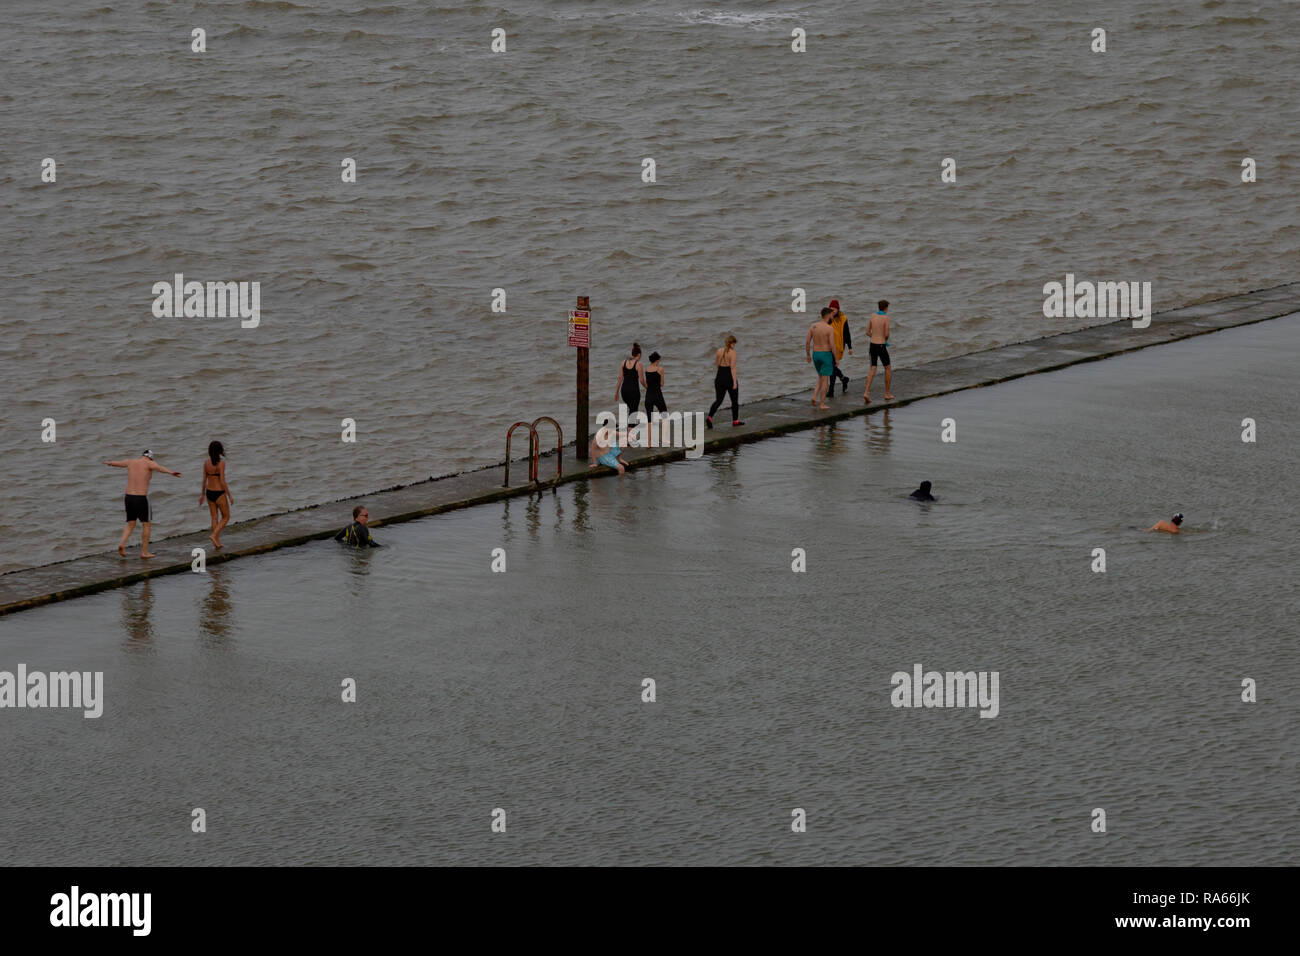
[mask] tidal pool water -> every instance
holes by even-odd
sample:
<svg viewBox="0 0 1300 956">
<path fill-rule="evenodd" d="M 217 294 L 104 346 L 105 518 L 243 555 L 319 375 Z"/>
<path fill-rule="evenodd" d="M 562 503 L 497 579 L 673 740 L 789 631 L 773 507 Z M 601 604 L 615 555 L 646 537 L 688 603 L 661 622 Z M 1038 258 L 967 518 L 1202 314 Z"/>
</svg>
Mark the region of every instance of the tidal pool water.
<svg viewBox="0 0 1300 956">
<path fill-rule="evenodd" d="M 0 669 L 104 671 L 104 714 L 96 720 L 68 710 L 0 709 L 0 857 L 14 864 L 1295 864 L 1297 860 L 1297 567 L 1294 485 L 1298 462 L 1300 315 L 945 397 L 713 455 L 376 530 L 385 548 L 357 554 L 326 541 L 0 618 Z M 890 678 L 919 664 L 926 670 L 999 672 L 999 712 L 989 720 L 972 708 L 894 708 Z M 1187 532 L 1175 538 L 1136 530 L 1179 510 Z M 905 497 L 924 478 L 940 500 L 922 505 Z M 193 808 L 206 810 L 207 833 L 190 832 Z M 1094 808 L 1106 810 L 1107 832 L 1091 832 Z M 1257 703 L 1242 702 L 1244 679 L 1257 681 Z M 807 833 L 791 832 L 794 809 L 806 811 Z M 942 419 L 955 420 L 956 442 L 941 442 Z M 1256 421 L 1257 442 L 1242 442 L 1243 418 Z M 506 833 L 490 829 L 495 809 L 506 811 Z M 356 703 L 341 700 L 346 678 L 356 680 Z M 495 548 L 504 549 L 506 572 L 491 571 Z M 644 679 L 655 680 L 655 703 L 642 701 Z M 1106 572 L 1093 572 L 1095 548 L 1105 549 Z M 796 548 L 806 554 L 806 572 L 791 571 Z"/>
</svg>

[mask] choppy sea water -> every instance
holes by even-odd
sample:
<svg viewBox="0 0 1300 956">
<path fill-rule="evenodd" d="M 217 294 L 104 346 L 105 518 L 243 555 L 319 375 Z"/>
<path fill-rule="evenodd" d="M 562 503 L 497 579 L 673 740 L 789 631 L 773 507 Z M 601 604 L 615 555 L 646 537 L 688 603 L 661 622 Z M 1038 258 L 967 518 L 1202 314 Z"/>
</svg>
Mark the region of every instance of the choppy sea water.
<svg viewBox="0 0 1300 956">
<path fill-rule="evenodd" d="M 740 338 L 742 400 L 789 392 L 809 382 L 800 347 L 808 316 L 791 314 L 791 288 L 806 288 L 812 310 L 837 296 L 858 330 L 878 297 L 892 300 L 894 356 L 901 366 L 1090 324 L 1041 316 L 1042 284 L 1074 271 L 1080 278 L 1151 281 L 1157 310 L 1293 280 L 1300 244 L 1293 180 L 1300 139 L 1300 7 L 1290 3 L 1091 4 L 1086 11 L 1019 0 L 914 4 L 862 2 L 698 4 L 342 2 L 23 2 L 0 10 L 0 207 L 6 243 L 0 278 L 0 488 L 0 571 L 112 548 L 121 525 L 121 475 L 98 463 L 151 448 L 184 478 L 154 481 L 157 536 L 206 527 L 207 509 L 194 506 L 207 441 L 225 442 L 238 520 L 499 461 L 508 422 L 545 413 L 571 423 L 573 366 L 563 318 L 579 293 L 593 300 L 593 396 L 612 402 L 618 358 L 634 340 L 665 355 L 669 406 L 696 410 L 708 404 L 711 352 L 728 331 Z M 179 273 L 200 281 L 260 281 L 260 326 L 244 330 L 235 319 L 154 318 L 152 286 Z M 357 421 L 358 444 L 339 442 L 341 419 Z M 1245 156 L 1258 162 L 1258 182 L 1239 181 Z M 357 160 L 358 182 L 340 182 L 344 157 Z M 957 183 L 939 181 L 943 158 L 957 161 Z M 57 183 L 40 182 L 43 158 L 56 159 Z M 790 51 L 793 29 L 807 30 L 807 53 Z M 57 421 L 57 443 L 40 442 L 43 419 Z M 206 30 L 207 53 L 190 52 L 193 29 Z M 506 30 L 506 53 L 490 52 L 493 28 Z M 1090 52 L 1096 26 L 1107 30 L 1107 52 Z M 641 182 L 644 158 L 656 160 L 657 182 Z M 490 311 L 495 288 L 506 290 L 506 313 Z"/>
<path fill-rule="evenodd" d="M 0 857 L 14 864 L 355 864 L 370 863 L 1295 865 L 1300 859 L 1294 797 L 1297 768 L 1296 511 L 1282 477 L 1296 473 L 1300 395 L 1291 385 L 1300 355 L 1300 315 L 946 397 L 713 455 L 377 530 L 384 548 L 357 554 L 325 541 L 0 618 L 0 669 L 104 671 L 104 715 L 94 720 L 66 711 L 0 710 L 0 763 L 12 785 L 0 807 Z M 892 707 L 891 676 L 920 664 L 925 670 L 998 672 L 1000 712 Z M 1177 509 L 1188 517 L 1178 538 L 1136 530 Z M 905 495 L 926 478 L 940 500 L 921 505 Z M 207 833 L 190 833 L 193 808 L 206 810 Z M 807 833 L 790 832 L 794 808 L 807 812 Z M 1257 703 L 1241 701 L 1245 678 L 1258 682 Z M 490 831 L 494 809 L 506 811 L 506 834 Z M 1091 832 L 1095 808 L 1107 812 L 1107 833 Z M 1241 441 L 1244 417 L 1257 423 L 1256 443 Z M 944 418 L 955 420 L 956 443 L 940 441 Z M 356 680 L 356 703 L 341 701 L 344 678 Z M 491 571 L 493 548 L 505 550 L 506 572 Z M 793 549 L 806 552 L 806 573 L 791 571 Z M 656 702 L 642 702 L 644 679 L 656 680 Z"/>
</svg>

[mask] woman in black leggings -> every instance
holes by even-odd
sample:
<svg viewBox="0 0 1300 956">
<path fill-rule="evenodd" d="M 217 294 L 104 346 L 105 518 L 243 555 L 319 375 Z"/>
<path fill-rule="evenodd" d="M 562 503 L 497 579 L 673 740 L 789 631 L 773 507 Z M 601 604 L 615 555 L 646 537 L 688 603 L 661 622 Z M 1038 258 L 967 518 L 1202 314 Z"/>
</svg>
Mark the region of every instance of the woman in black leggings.
<svg viewBox="0 0 1300 956">
<path fill-rule="evenodd" d="M 640 404 L 640 386 L 645 384 L 645 376 L 640 358 L 641 350 L 639 344 L 634 342 L 630 356 L 621 363 L 615 398 L 628 406 L 628 414 L 638 411 Z"/>
<path fill-rule="evenodd" d="M 716 398 L 709 411 L 706 421 L 707 428 L 713 428 L 713 416 L 721 405 L 725 397 L 730 397 L 734 427 L 745 424 L 738 418 L 738 390 L 737 353 L 734 347 L 737 342 L 735 335 L 730 335 L 722 348 L 718 349 L 715 354 L 715 390 Z"/>
</svg>

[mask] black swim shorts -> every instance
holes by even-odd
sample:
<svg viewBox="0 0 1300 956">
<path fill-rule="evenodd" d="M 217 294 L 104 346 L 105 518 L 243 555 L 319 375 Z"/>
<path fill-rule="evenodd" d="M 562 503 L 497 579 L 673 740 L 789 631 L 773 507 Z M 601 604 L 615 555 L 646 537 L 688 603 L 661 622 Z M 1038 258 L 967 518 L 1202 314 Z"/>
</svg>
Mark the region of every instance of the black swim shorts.
<svg viewBox="0 0 1300 956">
<path fill-rule="evenodd" d="M 889 367 L 891 363 L 889 353 L 886 345 L 881 344 L 871 343 L 869 347 L 869 355 L 873 368 L 877 363 L 878 358 L 884 366 Z"/>
<path fill-rule="evenodd" d="M 126 494 L 125 499 L 126 522 L 139 521 L 147 523 L 151 522 L 150 508 L 147 496 Z"/>
</svg>

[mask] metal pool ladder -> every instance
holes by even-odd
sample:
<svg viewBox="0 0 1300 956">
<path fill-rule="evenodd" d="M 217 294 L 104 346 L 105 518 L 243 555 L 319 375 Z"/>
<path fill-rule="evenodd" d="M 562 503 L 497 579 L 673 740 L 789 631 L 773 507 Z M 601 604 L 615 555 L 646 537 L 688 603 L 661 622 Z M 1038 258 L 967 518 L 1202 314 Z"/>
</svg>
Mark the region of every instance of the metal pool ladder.
<svg viewBox="0 0 1300 956">
<path fill-rule="evenodd" d="M 523 427 L 528 428 L 529 438 L 528 461 L 529 465 L 529 481 L 538 486 L 538 467 L 540 451 L 540 439 L 537 429 L 538 423 L 549 423 L 555 428 L 557 436 L 556 456 L 557 460 L 557 469 L 554 484 L 558 484 L 562 471 L 562 456 L 563 440 L 561 427 L 556 420 L 548 416 L 541 416 L 530 423 L 522 421 L 518 421 L 511 425 L 507 433 L 504 487 L 510 487 L 509 477 L 511 460 L 510 451 L 512 435 L 516 429 Z"/>
</svg>

